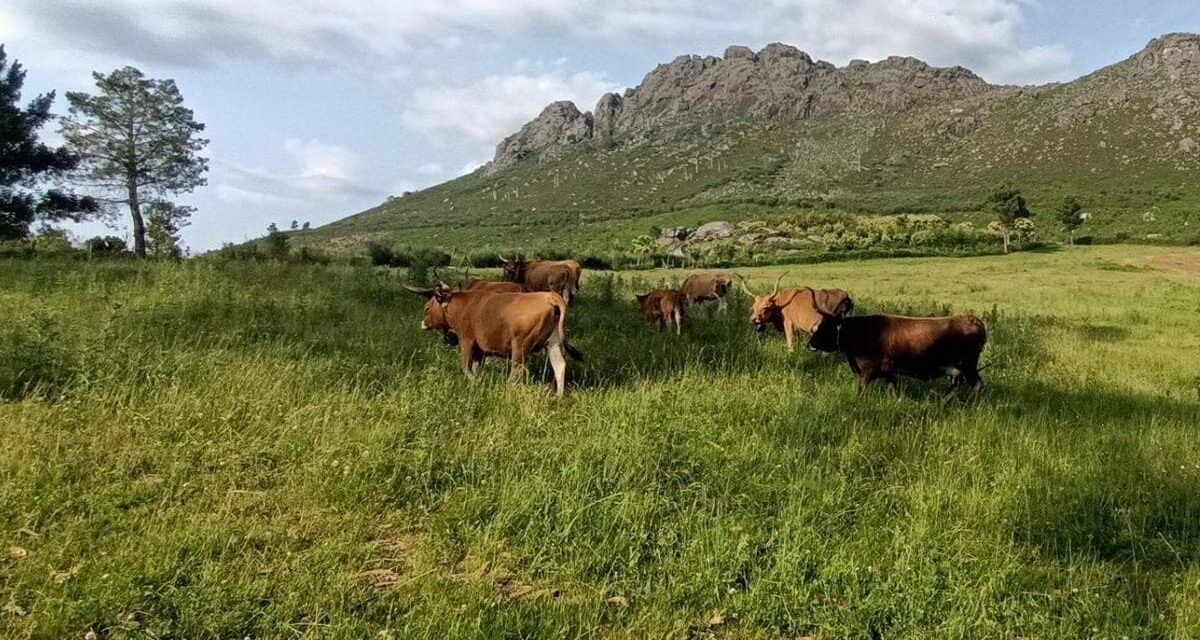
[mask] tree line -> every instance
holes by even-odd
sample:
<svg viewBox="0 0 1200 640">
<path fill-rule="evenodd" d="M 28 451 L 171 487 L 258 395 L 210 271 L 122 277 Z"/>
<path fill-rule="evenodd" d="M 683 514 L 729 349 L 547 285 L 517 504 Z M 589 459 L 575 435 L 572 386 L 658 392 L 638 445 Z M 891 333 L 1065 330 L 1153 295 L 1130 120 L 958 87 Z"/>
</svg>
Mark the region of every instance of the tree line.
<svg viewBox="0 0 1200 640">
<path fill-rule="evenodd" d="M 106 74 L 94 72 L 95 92 L 67 92 L 68 113 L 57 121 L 65 144 L 53 148 L 40 140 L 39 131 L 57 117 L 50 111 L 57 94 L 52 91 L 21 104 L 26 72 L 18 60 L 9 61 L 4 46 L 0 44 L 0 241 L 28 239 L 35 223 L 111 219 L 127 211 L 136 257 L 180 257 L 179 234 L 195 210 L 171 199 L 205 184 L 209 161 L 201 155 L 209 141 L 201 136 L 205 127 L 183 103 L 183 97 L 174 81 L 148 78 L 140 70 L 128 66 Z M 88 240 L 88 251 L 113 252 L 124 249 L 122 239 L 107 237 Z"/>
</svg>

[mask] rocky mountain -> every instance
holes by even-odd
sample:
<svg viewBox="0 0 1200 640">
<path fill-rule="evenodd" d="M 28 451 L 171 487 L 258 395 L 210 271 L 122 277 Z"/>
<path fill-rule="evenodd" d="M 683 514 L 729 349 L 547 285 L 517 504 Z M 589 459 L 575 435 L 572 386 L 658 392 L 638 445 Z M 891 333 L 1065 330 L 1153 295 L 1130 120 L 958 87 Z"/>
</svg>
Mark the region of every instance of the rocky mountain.
<svg viewBox="0 0 1200 640">
<path fill-rule="evenodd" d="M 630 239 L 654 226 L 667 227 L 733 219 L 749 206 L 758 212 L 813 208 L 872 213 L 942 213 L 971 216 L 988 190 L 1004 180 L 1018 184 L 1036 209 L 1046 210 L 1066 195 L 1078 197 L 1092 214 L 1086 226 L 1100 239 L 1200 242 L 1200 35 L 1168 33 L 1125 60 L 1070 82 L 1024 87 L 992 85 L 963 67 L 938 68 L 912 58 L 895 57 L 837 67 L 784 44 L 771 44 L 758 51 L 730 46 L 721 57 L 686 55 L 652 69 L 638 85 L 619 94 L 605 94 L 588 113 L 567 101 L 549 104 L 536 118 L 498 144 L 493 160 L 474 173 L 416 193 L 390 199 L 378 207 L 300 236 L 307 243 L 352 247 L 374 240 L 461 247 L 583 245 L 628 249 Z M 1042 233 L 1055 234 L 1051 216 L 1042 216 Z"/>
<path fill-rule="evenodd" d="M 970 71 L 961 67 L 937 68 L 910 57 L 891 57 L 876 63 L 857 60 L 840 69 L 825 61 L 816 61 L 795 47 L 773 42 L 756 53 L 744 46 L 730 46 L 722 57 L 683 55 L 652 70 L 637 87 L 628 89 L 622 94 L 603 94 L 592 112 L 582 113 L 569 101 L 551 103 L 537 118 L 498 145 L 494 159 L 484 168 L 490 175 L 533 155 L 555 156 L 563 150 L 584 141 L 646 138 L 664 127 L 698 118 L 709 120 L 744 118 L 783 122 L 853 113 L 898 113 L 913 106 L 981 94 L 992 87 Z"/>
</svg>

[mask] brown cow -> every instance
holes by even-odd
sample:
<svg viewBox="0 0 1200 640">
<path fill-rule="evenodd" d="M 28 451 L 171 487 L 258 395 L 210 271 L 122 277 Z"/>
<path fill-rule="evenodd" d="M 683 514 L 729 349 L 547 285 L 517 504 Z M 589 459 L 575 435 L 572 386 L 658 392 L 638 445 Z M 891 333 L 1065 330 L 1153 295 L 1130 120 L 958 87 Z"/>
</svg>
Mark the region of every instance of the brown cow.
<svg viewBox="0 0 1200 640">
<path fill-rule="evenodd" d="M 488 291 L 496 293 L 521 293 L 526 291 L 523 285 L 513 282 L 475 279 L 469 281 L 466 285 L 462 287 L 462 291 Z"/>
<path fill-rule="evenodd" d="M 582 360 L 582 354 L 567 341 L 565 328 L 567 307 L 561 296 L 552 292 L 520 293 L 497 293 L 484 290 L 457 291 L 441 286 L 423 289 L 405 285 L 407 289 L 427 297 L 421 329 L 441 330 L 444 340 L 459 347 L 460 366 L 469 379 L 474 377 L 485 356 L 508 357 L 511 361 L 511 380 L 523 376 L 527 357 L 533 352 L 546 348 L 554 375 L 557 394 L 562 396 L 565 386 L 566 361 L 563 355 L 564 350 L 575 359 Z"/>
<path fill-rule="evenodd" d="M 582 266 L 577 260 L 527 260 L 520 258 L 507 259 L 499 255 L 503 263 L 504 279 L 511 282 L 521 283 L 530 291 L 554 291 L 560 293 L 569 304 L 571 298 L 578 295 Z"/>
<path fill-rule="evenodd" d="M 647 293 L 636 295 L 636 304 L 639 310 L 647 320 L 654 322 L 656 326 L 669 330 L 671 322 L 674 322 L 677 335 L 681 334 L 681 326 L 687 299 L 681 291 L 672 289 L 656 289 Z"/>
<path fill-rule="evenodd" d="M 700 301 L 718 300 L 718 312 L 725 313 L 727 309 L 726 296 L 733 281 L 727 275 L 719 273 L 693 274 L 685 279 L 681 286 L 681 290 L 685 296 L 689 304 Z"/>
<path fill-rule="evenodd" d="M 840 352 L 846 355 L 849 366 L 859 379 L 858 388 L 861 395 L 874 378 L 884 378 L 890 391 L 896 393 L 896 374 L 928 380 L 947 375 L 951 381 L 951 394 L 964 384 L 976 390 L 981 384 L 978 363 L 988 335 L 984 323 L 973 315 L 938 317 L 910 317 L 886 315 L 842 317 L 823 314 L 822 320 L 813 327 L 808 348 L 826 352 Z"/>
<path fill-rule="evenodd" d="M 741 285 L 746 294 L 751 297 L 750 310 L 750 320 L 760 332 L 771 326 L 784 332 L 788 351 L 793 351 L 794 336 L 797 331 L 806 332 L 821 321 L 822 313 L 840 317 L 849 314 L 855 305 L 848 293 L 840 289 L 827 289 L 815 290 L 809 287 L 793 288 L 780 291 L 778 286 L 786 273 L 778 276 L 771 294 L 759 295 L 752 292 L 740 275 Z"/>
</svg>

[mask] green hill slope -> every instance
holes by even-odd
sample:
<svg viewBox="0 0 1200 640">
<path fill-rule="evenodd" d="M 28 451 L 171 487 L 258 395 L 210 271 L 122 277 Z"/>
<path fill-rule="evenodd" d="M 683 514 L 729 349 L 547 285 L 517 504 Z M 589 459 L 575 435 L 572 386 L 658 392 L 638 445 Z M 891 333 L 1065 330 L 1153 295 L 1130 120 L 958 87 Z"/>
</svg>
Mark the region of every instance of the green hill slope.
<svg viewBox="0 0 1200 640">
<path fill-rule="evenodd" d="M 556 247 L 585 251 L 620 251 L 655 226 L 689 225 L 714 220 L 741 220 L 828 209 L 860 213 L 935 213 L 983 223 L 976 211 L 989 189 L 1006 180 L 1022 188 L 1038 216 L 1040 236 L 1054 238 L 1062 233 L 1048 210 L 1067 194 L 1081 199 L 1090 217 L 1082 232 L 1099 240 L 1186 243 L 1200 239 L 1200 35 L 1172 34 L 1155 40 L 1127 60 L 1069 83 L 1032 87 L 990 86 L 963 68 L 939 69 L 906 57 L 836 68 L 783 45 L 771 45 L 757 54 L 732 46 L 724 58 L 683 56 L 650 72 L 642 84 L 620 96 L 606 95 L 593 113 L 580 113 L 571 103 L 555 103 L 519 132 L 499 144 L 494 162 L 469 175 L 405 196 L 299 236 L 299 243 L 356 251 L 373 241 L 457 249 Z"/>
</svg>

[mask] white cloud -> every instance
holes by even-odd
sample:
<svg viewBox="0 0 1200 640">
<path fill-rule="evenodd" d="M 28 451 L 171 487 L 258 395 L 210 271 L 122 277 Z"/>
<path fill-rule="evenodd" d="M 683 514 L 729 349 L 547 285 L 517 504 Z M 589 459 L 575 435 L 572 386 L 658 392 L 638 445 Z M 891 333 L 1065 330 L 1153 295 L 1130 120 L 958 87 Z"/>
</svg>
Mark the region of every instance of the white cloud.
<svg viewBox="0 0 1200 640">
<path fill-rule="evenodd" d="M 600 74 L 589 72 L 568 73 L 558 66 L 530 73 L 528 63 L 522 63 L 518 72 L 488 76 L 470 84 L 454 85 L 437 83 L 414 89 L 400 119 L 406 127 L 427 137 L 438 144 L 468 144 L 472 152 L 489 147 L 533 118 L 549 103 L 556 100 L 572 100 L 583 110 L 589 110 L 602 93 L 615 89 L 615 85 Z"/>
<path fill-rule="evenodd" d="M 302 209 L 306 211 L 336 211 L 347 203 L 368 199 L 380 199 L 385 195 L 373 188 L 357 183 L 354 178 L 359 159 L 348 149 L 314 139 L 307 140 L 289 139 L 283 143 L 283 150 L 291 159 L 295 169 L 278 173 L 243 167 L 214 158 L 209 182 L 220 200 L 230 204 L 279 209 Z"/>
<path fill-rule="evenodd" d="M 782 41 L 827 58 L 878 57 L 894 54 L 921 56 L 939 64 L 964 64 L 997 81 L 1042 81 L 1062 78 L 1070 58 L 1061 46 L 1025 47 L 1019 41 L 1020 28 L 1034 0 L 765 0 L 748 10 L 741 0 L 618 0 L 584 4 L 563 0 L 369 0 L 335 3 L 318 0 L 172 0 L 110 0 L 102 4 L 87 0 L 12 0 L 0 12 L 0 38 L 38 44 L 137 61 L 197 67 L 223 60 L 271 60 L 294 63 L 337 63 L 347 68 L 393 73 L 418 61 L 436 60 L 443 52 L 532 37 L 564 38 L 583 43 L 643 42 L 670 43 L 680 52 L 707 50 L 738 41 L 756 43 Z"/>
</svg>

